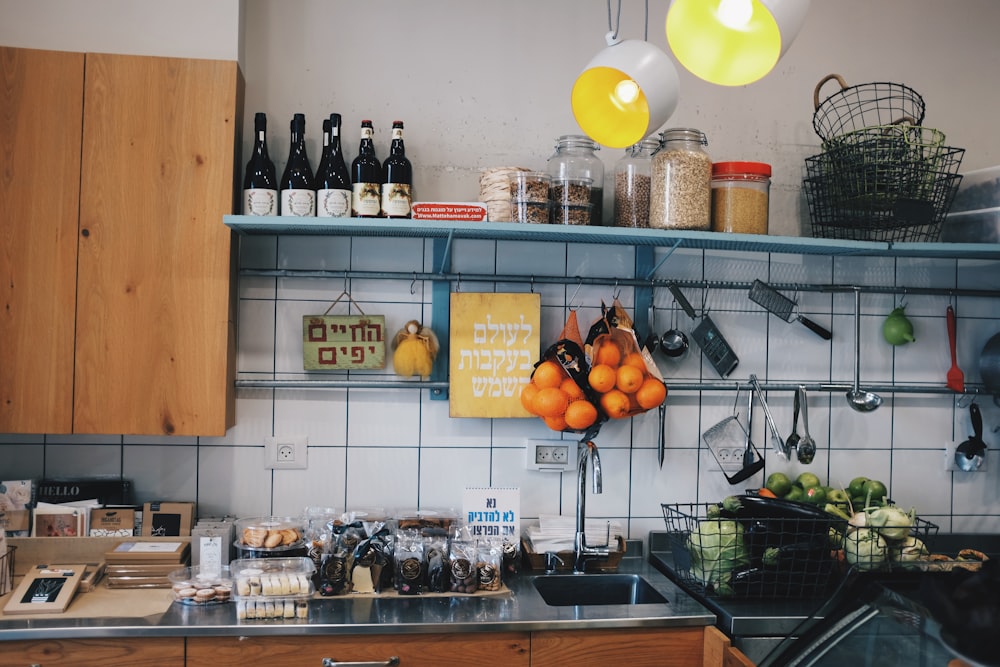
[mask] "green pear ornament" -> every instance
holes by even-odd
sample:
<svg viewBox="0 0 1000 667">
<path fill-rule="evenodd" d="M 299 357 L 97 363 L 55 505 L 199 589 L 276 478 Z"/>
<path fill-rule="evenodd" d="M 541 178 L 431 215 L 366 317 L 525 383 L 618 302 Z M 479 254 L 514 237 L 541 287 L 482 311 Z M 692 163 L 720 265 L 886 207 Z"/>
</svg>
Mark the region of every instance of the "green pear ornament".
<svg viewBox="0 0 1000 667">
<path fill-rule="evenodd" d="M 893 309 L 886 319 L 883 324 L 882 331 L 884 339 L 890 344 L 894 346 L 903 345 L 915 341 L 913 325 L 905 315 L 905 306 L 900 306 Z"/>
</svg>

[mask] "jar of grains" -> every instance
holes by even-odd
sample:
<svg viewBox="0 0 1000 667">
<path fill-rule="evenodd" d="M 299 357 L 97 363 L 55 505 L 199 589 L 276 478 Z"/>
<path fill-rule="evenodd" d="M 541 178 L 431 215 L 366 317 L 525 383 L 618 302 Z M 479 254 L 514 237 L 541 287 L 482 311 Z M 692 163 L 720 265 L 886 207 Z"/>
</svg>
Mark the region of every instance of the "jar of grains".
<svg viewBox="0 0 1000 667">
<path fill-rule="evenodd" d="M 548 160 L 547 171 L 554 180 L 579 179 L 591 179 L 590 200 L 592 205 L 590 225 L 602 225 L 602 215 L 604 180 L 604 164 L 594 153 L 601 147 L 585 135 L 561 135 L 557 141 L 555 152 Z"/>
<path fill-rule="evenodd" d="M 769 185 L 772 171 L 770 164 L 755 162 L 718 162 L 712 166 L 712 230 L 722 232 L 760 234 L 768 234 Z"/>
<path fill-rule="evenodd" d="M 626 149 L 625 155 L 615 164 L 614 225 L 621 227 L 649 227 L 650 184 L 653 154 L 659 146 L 659 140 L 648 138 Z"/>
<path fill-rule="evenodd" d="M 708 143 L 705 134 L 697 129 L 675 128 L 661 132 L 659 147 L 652 159 L 650 218 L 650 227 L 664 229 L 709 230 L 711 225 L 711 185 L 712 165 L 711 160 L 704 148 Z"/>
</svg>

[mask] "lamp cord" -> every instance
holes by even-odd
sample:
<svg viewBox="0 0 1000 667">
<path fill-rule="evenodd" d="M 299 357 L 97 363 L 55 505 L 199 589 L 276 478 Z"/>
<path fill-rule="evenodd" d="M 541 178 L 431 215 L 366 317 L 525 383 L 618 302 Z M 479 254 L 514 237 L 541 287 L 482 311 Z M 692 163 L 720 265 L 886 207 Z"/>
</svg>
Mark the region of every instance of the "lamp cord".
<svg viewBox="0 0 1000 667">
<path fill-rule="evenodd" d="M 612 17 L 611 0 L 608 0 L 607 4 L 608 10 L 608 19 L 609 31 L 613 33 L 613 38 L 617 39 L 619 34 L 622 0 L 618 0 L 617 7 L 617 14 L 616 21 L 617 25 L 613 25 Z M 649 1 L 645 0 L 644 7 L 645 7 L 644 26 L 644 41 L 648 41 L 649 9 Z"/>
<path fill-rule="evenodd" d="M 608 10 L 608 19 L 609 31 L 613 33 L 613 38 L 617 40 L 620 26 L 620 18 L 621 14 L 622 0 L 618 0 L 617 7 L 617 17 L 616 21 L 617 25 L 612 25 L 612 19 L 611 0 L 608 0 L 607 4 Z"/>
</svg>

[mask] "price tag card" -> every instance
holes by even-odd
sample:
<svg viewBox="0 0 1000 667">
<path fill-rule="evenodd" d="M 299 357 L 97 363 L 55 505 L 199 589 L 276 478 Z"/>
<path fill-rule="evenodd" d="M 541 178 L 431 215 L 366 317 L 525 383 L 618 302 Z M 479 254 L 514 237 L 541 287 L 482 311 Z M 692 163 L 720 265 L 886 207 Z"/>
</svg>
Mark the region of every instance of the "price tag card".
<svg viewBox="0 0 1000 667">
<path fill-rule="evenodd" d="M 519 488 L 499 488 L 469 487 L 465 489 L 463 500 L 463 515 L 467 523 L 471 536 L 484 538 L 499 537 L 516 544 L 520 539 L 520 495 Z"/>
<path fill-rule="evenodd" d="M 343 315 L 337 316 L 314 315 L 303 317 L 303 358 L 305 370 L 383 369 L 385 365 L 386 349 L 385 319 L 383 315 Z"/>
</svg>

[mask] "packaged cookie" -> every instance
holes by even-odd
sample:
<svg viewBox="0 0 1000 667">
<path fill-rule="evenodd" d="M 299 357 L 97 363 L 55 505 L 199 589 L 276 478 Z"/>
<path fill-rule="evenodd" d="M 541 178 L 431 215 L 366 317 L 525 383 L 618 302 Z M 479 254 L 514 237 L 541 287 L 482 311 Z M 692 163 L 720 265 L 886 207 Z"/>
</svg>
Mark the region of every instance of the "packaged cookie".
<svg viewBox="0 0 1000 667">
<path fill-rule="evenodd" d="M 449 559 L 450 567 L 450 591 L 460 593 L 475 593 L 478 589 L 478 575 L 476 565 L 478 561 L 477 547 L 475 541 L 452 540 L 450 547 Z"/>
<path fill-rule="evenodd" d="M 423 587 L 425 568 L 425 558 L 423 541 L 420 532 L 414 529 L 397 531 L 395 546 L 395 590 L 402 595 L 415 595 L 420 594 Z"/>
<path fill-rule="evenodd" d="M 483 542 L 478 545 L 477 569 L 478 589 L 486 591 L 500 591 L 502 580 L 501 572 L 502 556 L 502 547 L 500 543 Z"/>
<path fill-rule="evenodd" d="M 237 520 L 236 525 L 236 535 L 235 544 L 238 558 L 279 558 L 307 556 L 308 548 L 303 537 L 304 533 L 303 519 L 296 517 L 258 517 Z"/>
<path fill-rule="evenodd" d="M 381 592 L 384 579 L 382 573 L 387 567 L 391 567 L 389 559 L 388 542 L 389 531 L 388 527 L 383 526 L 374 533 L 357 544 L 348 560 L 348 570 L 350 574 L 351 590 L 356 593 L 376 593 Z"/>
<path fill-rule="evenodd" d="M 425 590 L 432 592 L 446 592 L 450 586 L 450 563 L 448 557 L 448 535 L 445 530 L 438 528 L 425 528 L 422 532 L 424 558 L 426 563 Z"/>
<path fill-rule="evenodd" d="M 175 602 L 188 605 L 203 605 L 229 602 L 232 598 L 233 583 L 228 566 L 217 567 L 210 571 L 204 571 L 198 566 L 179 568 L 171 572 L 167 575 L 171 585 L 172 594 Z"/>
</svg>

